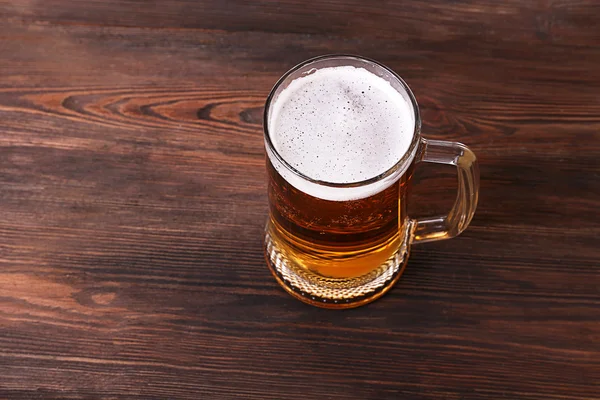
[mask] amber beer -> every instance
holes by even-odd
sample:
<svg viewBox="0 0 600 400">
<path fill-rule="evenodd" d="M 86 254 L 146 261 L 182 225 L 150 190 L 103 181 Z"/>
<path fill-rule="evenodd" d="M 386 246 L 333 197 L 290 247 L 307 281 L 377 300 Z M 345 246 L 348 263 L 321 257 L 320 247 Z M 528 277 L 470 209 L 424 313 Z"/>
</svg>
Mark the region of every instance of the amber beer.
<svg viewBox="0 0 600 400">
<path fill-rule="evenodd" d="M 320 69 L 293 81 L 282 91 L 272 105 L 269 123 L 272 144 L 281 157 L 293 168 L 308 178 L 339 185 L 360 183 L 385 173 L 397 163 L 409 149 L 414 133 L 414 116 L 410 103 L 384 79 L 364 69 L 350 66 L 340 66 Z M 378 268 L 397 251 L 404 238 L 404 225 L 407 219 L 405 201 L 410 175 L 408 170 L 392 179 L 365 189 L 353 187 L 341 188 L 316 187 L 295 178 L 272 150 L 268 151 L 269 197 L 271 215 L 268 230 L 273 244 L 291 265 L 324 278 L 345 279 L 360 277 Z"/>
<path fill-rule="evenodd" d="M 270 209 L 270 220 L 268 228 L 272 239 L 293 262 L 311 272 L 327 278 L 352 278 L 367 274 L 382 264 L 396 252 L 404 239 L 404 226 L 407 222 L 406 202 L 398 199 L 406 199 L 412 168 L 400 177 L 398 181 L 380 192 L 362 199 L 346 201 L 330 201 L 311 196 L 293 187 L 279 174 L 270 161 L 266 161 L 269 178 L 268 189 Z"/>
</svg>

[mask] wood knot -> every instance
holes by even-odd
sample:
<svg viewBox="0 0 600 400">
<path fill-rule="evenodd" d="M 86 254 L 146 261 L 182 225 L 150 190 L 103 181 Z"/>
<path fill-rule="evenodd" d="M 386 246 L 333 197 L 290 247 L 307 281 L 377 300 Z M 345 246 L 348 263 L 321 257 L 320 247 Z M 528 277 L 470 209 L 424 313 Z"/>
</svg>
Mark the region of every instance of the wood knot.
<svg viewBox="0 0 600 400">
<path fill-rule="evenodd" d="M 254 107 L 256 108 L 251 108 L 241 111 L 239 115 L 240 116 L 240 120 L 246 123 L 253 124 L 258 124 L 262 123 L 262 116 L 264 108 L 262 107 Z"/>
<path fill-rule="evenodd" d="M 97 304 L 100 305 L 109 305 L 116 297 L 116 293 L 112 292 L 108 292 L 110 293 L 98 293 L 91 296 L 92 301 Z"/>
</svg>

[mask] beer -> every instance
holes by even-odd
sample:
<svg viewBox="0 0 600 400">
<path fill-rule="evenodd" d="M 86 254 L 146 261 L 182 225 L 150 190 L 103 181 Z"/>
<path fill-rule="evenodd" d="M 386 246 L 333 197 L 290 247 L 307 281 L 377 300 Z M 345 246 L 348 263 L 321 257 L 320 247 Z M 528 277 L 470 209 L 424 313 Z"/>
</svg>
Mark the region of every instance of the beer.
<svg viewBox="0 0 600 400">
<path fill-rule="evenodd" d="M 405 200 L 413 164 L 379 181 L 363 185 L 351 186 L 383 175 L 397 164 L 408 151 L 413 138 L 415 119 L 411 103 L 386 80 L 362 68 L 341 66 L 320 69 L 294 80 L 280 93 L 271 106 L 268 125 L 272 144 L 279 156 L 296 171 L 290 171 L 272 151 L 267 151 L 268 157 L 270 220 L 267 229 L 273 243 L 289 264 L 326 279 L 350 279 L 367 275 L 378 268 L 397 252 L 404 241 L 407 219 Z M 298 178 L 296 172 L 309 179 Z"/>
<path fill-rule="evenodd" d="M 378 193 L 362 199 L 343 201 L 330 201 L 311 196 L 291 186 L 275 169 L 268 160 L 270 215 L 270 235 L 288 257 L 295 263 L 311 272 L 327 278 L 352 278 L 367 274 L 382 264 L 398 250 L 404 238 L 404 225 L 407 221 L 406 204 L 403 199 L 408 188 L 409 174 L 403 175 L 398 182 Z"/>
</svg>

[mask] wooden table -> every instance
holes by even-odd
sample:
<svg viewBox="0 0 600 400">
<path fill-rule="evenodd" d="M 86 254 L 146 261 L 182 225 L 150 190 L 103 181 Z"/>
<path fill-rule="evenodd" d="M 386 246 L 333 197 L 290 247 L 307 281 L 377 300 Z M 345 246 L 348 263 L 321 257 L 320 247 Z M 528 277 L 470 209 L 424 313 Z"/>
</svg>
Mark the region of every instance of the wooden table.
<svg viewBox="0 0 600 400">
<path fill-rule="evenodd" d="M 92 2 L 6 0 L 0 2 L 0 399 L 19 399 L 600 399 L 600 9 L 598 1 L 328 1 L 324 2 L 181 0 L 142 3 L 133 0 Z M 358 309 L 336 312 L 307 306 L 286 294 L 273 280 L 263 260 L 262 239 L 267 207 L 261 111 L 268 91 L 281 74 L 301 60 L 331 52 L 360 54 L 384 62 L 408 81 L 420 102 L 425 137 L 464 141 L 479 155 L 482 176 L 479 208 L 470 228 L 458 239 L 413 247 L 409 267 L 397 286 L 379 301 Z M 446 211 L 454 198 L 456 176 L 451 168 L 420 167 L 410 214 L 423 216 Z"/>
</svg>

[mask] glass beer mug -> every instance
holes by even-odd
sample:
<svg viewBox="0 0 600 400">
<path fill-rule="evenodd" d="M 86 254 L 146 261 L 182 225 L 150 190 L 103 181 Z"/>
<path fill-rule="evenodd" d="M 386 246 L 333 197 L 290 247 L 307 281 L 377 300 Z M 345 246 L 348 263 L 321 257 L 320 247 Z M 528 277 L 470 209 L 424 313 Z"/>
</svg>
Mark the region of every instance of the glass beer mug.
<svg viewBox="0 0 600 400">
<path fill-rule="evenodd" d="M 308 60 L 291 69 L 278 81 L 267 98 L 264 115 L 264 137 L 267 156 L 268 190 L 270 213 L 265 232 L 265 258 L 271 271 L 281 286 L 294 297 L 312 305 L 329 308 L 349 308 L 363 305 L 380 297 L 394 285 L 405 269 L 411 244 L 451 238 L 461 233 L 472 219 L 478 201 L 479 173 L 476 156 L 462 143 L 423 139 L 420 134 L 421 122 L 417 102 L 407 84 L 391 70 L 375 61 L 355 56 L 331 55 Z M 415 166 L 421 162 L 456 165 L 458 175 L 458 195 L 450 212 L 443 216 L 413 219 L 407 215 L 407 193 Z"/>
</svg>

